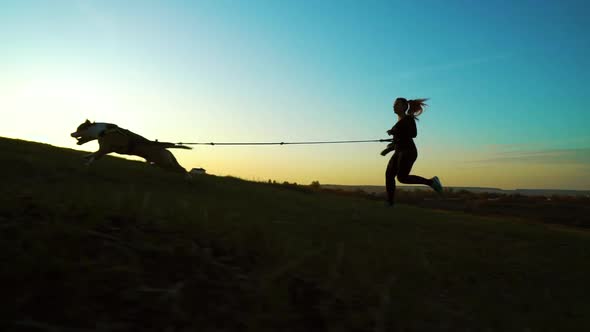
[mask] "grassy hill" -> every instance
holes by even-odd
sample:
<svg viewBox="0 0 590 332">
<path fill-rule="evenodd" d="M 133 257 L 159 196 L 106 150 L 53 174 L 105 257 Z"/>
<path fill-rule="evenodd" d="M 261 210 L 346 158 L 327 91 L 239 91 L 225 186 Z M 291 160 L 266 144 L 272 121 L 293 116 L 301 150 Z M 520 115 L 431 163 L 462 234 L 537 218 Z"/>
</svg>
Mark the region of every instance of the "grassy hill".
<svg viewBox="0 0 590 332">
<path fill-rule="evenodd" d="M 0 249 L 2 297 L 0 329 L 4 331 L 98 330 L 103 331 L 466 331 L 590 331 L 590 233 L 576 229 L 560 228 L 513 219 L 488 218 L 398 205 L 394 210 L 374 201 L 213 176 L 199 176 L 190 181 L 138 162 L 108 157 L 87 168 L 81 164 L 82 152 L 36 143 L 0 138 Z"/>
</svg>

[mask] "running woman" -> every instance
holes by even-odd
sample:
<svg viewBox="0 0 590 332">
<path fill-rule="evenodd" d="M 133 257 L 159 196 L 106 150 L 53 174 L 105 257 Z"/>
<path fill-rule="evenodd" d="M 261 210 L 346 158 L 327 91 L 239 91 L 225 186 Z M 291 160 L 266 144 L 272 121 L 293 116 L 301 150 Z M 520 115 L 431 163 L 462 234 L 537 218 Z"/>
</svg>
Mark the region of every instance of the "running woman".
<svg viewBox="0 0 590 332">
<path fill-rule="evenodd" d="M 384 156 L 394 149 L 395 151 L 388 164 L 386 172 L 386 181 L 387 201 L 389 205 L 393 206 L 396 186 L 395 178 L 397 177 L 398 181 L 405 184 L 420 184 L 427 185 L 440 194 L 443 192 L 443 187 L 438 177 L 436 176 L 430 179 L 415 175 L 410 175 L 411 168 L 416 160 L 418 155 L 416 146 L 413 140 L 417 135 L 416 121 L 418 116 L 423 112 L 426 99 L 419 99 L 409 100 L 400 97 L 396 99 L 393 105 L 393 111 L 398 117 L 398 122 L 386 133 L 393 136 L 393 140 L 386 149 L 380 153 Z"/>
</svg>

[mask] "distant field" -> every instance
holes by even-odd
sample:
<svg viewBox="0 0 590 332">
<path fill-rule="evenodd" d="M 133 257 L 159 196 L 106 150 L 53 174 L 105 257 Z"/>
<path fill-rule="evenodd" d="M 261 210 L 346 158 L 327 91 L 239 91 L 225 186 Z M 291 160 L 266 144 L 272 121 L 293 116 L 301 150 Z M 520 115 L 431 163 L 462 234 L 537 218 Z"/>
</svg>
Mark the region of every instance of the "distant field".
<svg viewBox="0 0 590 332">
<path fill-rule="evenodd" d="M 444 187 L 444 195 L 439 195 L 427 186 L 417 187 L 403 187 L 399 186 L 396 195 L 396 202 L 410 205 L 416 207 L 458 212 L 465 212 L 473 215 L 517 218 L 527 221 L 541 222 L 549 224 L 590 229 L 590 196 L 584 195 L 582 191 L 553 191 L 552 195 L 542 194 L 520 194 L 522 190 L 510 192 L 506 191 L 492 191 L 481 188 L 460 189 L 456 187 Z M 385 200 L 385 193 L 377 190 L 380 186 L 353 186 L 319 185 L 315 184 L 314 188 L 321 191 L 348 196 L 356 196 L 374 200 Z"/>
<path fill-rule="evenodd" d="M 515 195 L 517 194 L 527 196 L 545 196 L 549 197 L 553 195 L 581 196 L 590 197 L 590 190 L 571 190 L 549 189 L 519 189 L 509 190 L 497 188 L 481 187 L 455 187 L 445 186 L 446 189 L 450 189 L 455 191 L 459 191 L 463 190 L 475 193 L 491 193 L 507 195 Z M 327 184 L 322 186 L 329 189 L 338 189 L 352 191 L 359 189 L 369 193 L 385 193 L 385 185 L 341 185 Z M 399 185 L 398 183 L 398 188 L 405 190 L 432 190 L 426 186 Z"/>
<path fill-rule="evenodd" d="M 458 212 L 445 212 L 401 205 L 391 209 L 376 201 L 318 192 L 303 188 L 249 182 L 227 177 L 199 176 L 190 181 L 139 162 L 108 157 L 87 168 L 81 164 L 82 152 L 36 143 L 0 138 L 0 249 L 2 297 L 0 331 L 91 331 L 583 331 L 590 331 L 590 232 L 507 218 L 479 217 Z"/>
</svg>

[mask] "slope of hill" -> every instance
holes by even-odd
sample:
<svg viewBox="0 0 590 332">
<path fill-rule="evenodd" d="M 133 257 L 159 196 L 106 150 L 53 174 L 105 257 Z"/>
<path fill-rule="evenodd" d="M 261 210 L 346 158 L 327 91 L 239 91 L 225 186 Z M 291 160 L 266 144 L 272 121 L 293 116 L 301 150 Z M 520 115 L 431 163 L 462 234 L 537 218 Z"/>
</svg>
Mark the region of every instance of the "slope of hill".
<svg viewBox="0 0 590 332">
<path fill-rule="evenodd" d="M 590 329 L 590 303 L 585 295 L 590 292 L 590 233 L 583 231 L 504 219 L 488 218 L 402 206 L 390 209 L 375 201 L 213 176 L 199 176 L 190 181 L 134 161 L 108 157 L 87 168 L 81 164 L 82 152 L 36 143 L 0 138 L 1 192 L 0 198 L 0 252 L 3 301 L 0 311 L 0 330 L 145 331 L 455 331 L 459 330 L 516 331 L 581 331 Z"/>
</svg>

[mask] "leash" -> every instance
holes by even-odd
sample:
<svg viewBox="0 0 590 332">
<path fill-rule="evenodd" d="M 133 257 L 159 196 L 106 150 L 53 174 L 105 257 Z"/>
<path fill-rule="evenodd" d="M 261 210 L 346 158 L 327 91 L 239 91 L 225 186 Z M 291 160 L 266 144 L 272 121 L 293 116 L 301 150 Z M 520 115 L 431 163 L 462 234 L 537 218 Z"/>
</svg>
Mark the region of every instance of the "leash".
<svg viewBox="0 0 590 332">
<path fill-rule="evenodd" d="M 248 146 L 271 145 L 306 145 L 329 144 L 340 144 L 359 143 L 382 142 L 390 142 L 393 140 L 390 138 L 386 139 L 360 140 L 353 140 L 331 141 L 307 141 L 285 142 L 180 142 L 176 144 L 183 145 L 209 145 L 213 146 L 217 145 L 222 146 Z"/>
</svg>

